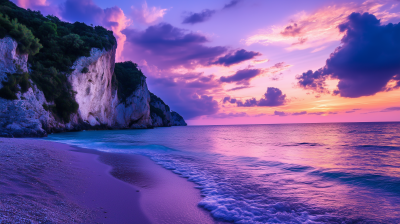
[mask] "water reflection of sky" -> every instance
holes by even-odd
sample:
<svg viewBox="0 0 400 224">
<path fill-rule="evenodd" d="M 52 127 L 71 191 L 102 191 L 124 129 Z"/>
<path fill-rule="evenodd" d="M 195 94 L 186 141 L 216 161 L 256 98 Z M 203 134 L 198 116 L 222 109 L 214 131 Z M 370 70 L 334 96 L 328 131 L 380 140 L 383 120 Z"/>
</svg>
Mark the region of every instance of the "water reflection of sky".
<svg viewBox="0 0 400 224">
<path fill-rule="evenodd" d="M 244 201 L 251 208 L 276 215 L 279 210 L 290 211 L 290 218 L 298 220 L 305 211 L 308 215 L 315 214 L 314 221 L 324 219 L 322 214 L 330 214 L 326 221 L 352 221 L 356 220 L 386 222 L 400 221 L 400 123 L 355 123 L 335 124 L 305 124 L 226 126 L 203 126 L 160 128 L 149 130 L 135 130 L 83 132 L 52 135 L 49 139 L 54 140 L 72 141 L 94 147 L 104 147 L 108 149 L 129 152 L 142 149 L 149 151 L 148 155 L 164 166 L 174 170 L 202 186 L 206 207 L 211 204 L 233 208 L 240 207 L 239 214 L 246 211 L 255 214 L 252 209 L 245 209 L 238 201 Z M 276 208 L 276 203 L 283 203 L 282 207 Z M 233 198 L 236 200 L 230 201 L 220 198 Z M 232 215 L 228 212 L 226 216 Z"/>
</svg>

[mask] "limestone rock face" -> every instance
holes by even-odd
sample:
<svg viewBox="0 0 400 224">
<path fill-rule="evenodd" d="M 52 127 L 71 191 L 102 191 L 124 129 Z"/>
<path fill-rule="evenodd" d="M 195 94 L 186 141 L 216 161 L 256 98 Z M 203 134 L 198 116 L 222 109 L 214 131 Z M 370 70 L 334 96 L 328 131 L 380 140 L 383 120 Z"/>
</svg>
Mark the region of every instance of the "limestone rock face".
<svg viewBox="0 0 400 224">
<path fill-rule="evenodd" d="M 3 86 L 1 82 L 3 81 L 7 81 L 7 74 L 5 73 L 15 73 L 20 69 L 24 72 L 28 72 L 27 63 L 28 58 L 28 54 L 19 54 L 17 51 L 17 46 L 18 46 L 17 42 L 10 37 L 6 37 L 2 39 L 0 39 L 0 90 Z"/>
<path fill-rule="evenodd" d="M 172 111 L 174 112 L 171 112 L 172 120 L 172 126 L 187 126 L 187 124 L 184 120 L 183 117 L 176 112 Z"/>
<path fill-rule="evenodd" d="M 44 109 L 42 105 L 46 102 L 44 95 L 40 90 L 30 88 L 29 90 L 22 95 L 19 93 L 17 94 L 18 100 L 7 100 L 0 97 L 0 136 L 7 137 L 42 137 L 48 135 L 44 127 L 47 126 L 55 126 L 55 121 L 52 115 Z"/>
<path fill-rule="evenodd" d="M 79 105 L 78 114 L 82 121 L 92 126 L 101 125 L 113 126 L 114 122 L 113 120 L 112 89 L 112 76 L 114 71 L 115 61 L 115 56 L 116 46 L 112 50 L 108 51 L 96 49 L 92 49 L 91 52 L 90 57 L 80 57 L 74 64 L 72 68 L 74 70 L 68 78 L 71 84 L 73 89 L 76 93 L 75 97 L 76 101 Z M 71 125 L 76 125 L 77 119 Z"/>
<path fill-rule="evenodd" d="M 0 136 L 13 137 L 27 137 L 46 136 L 47 132 L 46 131 L 47 127 L 53 127 L 57 126 L 55 119 L 51 114 L 43 108 L 43 104 L 47 103 L 43 93 L 34 86 L 36 85 L 33 85 L 25 94 L 17 93 L 18 100 L 9 100 L 0 98 Z M 16 73 L 19 69 L 24 72 L 28 72 L 27 66 L 28 54 L 19 54 L 17 51 L 17 42 L 10 37 L 6 37 L 0 40 L 0 89 L 3 87 L 1 81 L 7 81 L 7 73 Z"/>
<path fill-rule="evenodd" d="M 118 98 L 116 93 L 113 102 L 115 106 L 114 113 L 115 126 L 119 128 L 148 128 L 152 126 L 152 121 L 150 115 L 150 105 L 149 107 L 150 99 L 150 94 L 147 87 L 145 80 L 143 80 L 141 85 L 139 85 L 135 91 L 128 97 L 127 96 L 126 102 L 119 102 Z"/>
</svg>

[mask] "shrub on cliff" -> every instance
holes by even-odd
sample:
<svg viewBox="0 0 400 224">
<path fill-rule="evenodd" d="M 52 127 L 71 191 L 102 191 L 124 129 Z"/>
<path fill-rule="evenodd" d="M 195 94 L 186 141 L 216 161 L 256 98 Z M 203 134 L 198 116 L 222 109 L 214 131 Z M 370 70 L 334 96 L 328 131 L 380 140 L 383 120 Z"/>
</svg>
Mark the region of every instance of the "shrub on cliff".
<svg viewBox="0 0 400 224">
<path fill-rule="evenodd" d="M 121 102 L 126 102 L 126 98 L 130 96 L 137 88 L 140 84 L 141 86 L 145 80 L 145 77 L 140 69 L 138 69 L 138 65 L 137 64 L 130 61 L 125 62 L 117 63 L 116 62 L 114 71 L 115 79 L 113 77 L 113 83 L 116 83 L 118 86 L 118 98 L 119 98 Z"/>
<path fill-rule="evenodd" d="M 4 87 L 0 89 L 0 97 L 5 99 L 14 100 L 19 99 L 16 95 L 16 93 L 20 91 L 24 94 L 31 86 L 31 84 L 29 80 L 29 74 L 27 73 L 16 73 L 12 74 L 7 74 L 7 81 L 2 81 L 3 86 Z"/>
<path fill-rule="evenodd" d="M 170 107 L 160 98 L 154 94 L 150 92 L 150 96 L 151 100 L 150 99 L 150 104 L 153 103 L 159 102 L 165 106 L 166 110 L 166 111 L 170 111 Z"/>
<path fill-rule="evenodd" d="M 39 39 L 35 38 L 31 31 L 26 26 L 19 23 L 17 19 L 10 20 L 8 16 L 0 13 L 0 39 L 5 37 L 7 34 L 17 41 L 18 45 L 18 51 L 23 54 L 27 54 L 34 55 L 38 53 L 42 46 L 39 42 Z"/>
<path fill-rule="evenodd" d="M 157 108 L 150 104 L 150 113 L 153 117 L 154 115 L 154 114 L 161 118 L 163 121 L 164 123 L 164 121 L 166 118 L 166 117 L 162 110 L 158 108 Z"/>
</svg>

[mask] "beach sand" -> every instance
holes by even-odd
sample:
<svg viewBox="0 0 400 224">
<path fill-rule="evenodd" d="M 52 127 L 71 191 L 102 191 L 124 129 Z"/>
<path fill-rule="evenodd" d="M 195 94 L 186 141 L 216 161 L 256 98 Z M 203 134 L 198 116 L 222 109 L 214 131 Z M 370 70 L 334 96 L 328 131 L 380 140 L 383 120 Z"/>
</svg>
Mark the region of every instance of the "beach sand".
<svg viewBox="0 0 400 224">
<path fill-rule="evenodd" d="M 215 223 L 210 214 L 197 206 L 201 198 L 199 190 L 194 188 L 195 184 L 165 169 L 144 156 L 100 152 L 95 150 L 82 149 L 63 144 L 35 139 L 16 139 L 0 138 L 0 223 L 131 223 L 143 224 L 148 223 Z"/>
</svg>

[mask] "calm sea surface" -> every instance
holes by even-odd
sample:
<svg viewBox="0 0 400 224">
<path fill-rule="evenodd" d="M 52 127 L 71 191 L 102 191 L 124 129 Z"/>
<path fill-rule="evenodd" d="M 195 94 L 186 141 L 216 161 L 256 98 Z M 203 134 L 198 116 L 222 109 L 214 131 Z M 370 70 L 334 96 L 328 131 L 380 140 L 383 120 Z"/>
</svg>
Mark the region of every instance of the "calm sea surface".
<svg viewBox="0 0 400 224">
<path fill-rule="evenodd" d="M 221 126 L 199 126 L 160 128 L 147 130 L 94 131 L 57 134 L 50 135 L 47 139 L 102 151 L 141 154 L 149 157 L 157 163 L 197 184 L 204 197 L 199 206 L 210 211 L 213 218 L 240 223 L 400 223 L 400 123 L 336 123 L 332 124 L 296 124 Z"/>
</svg>

